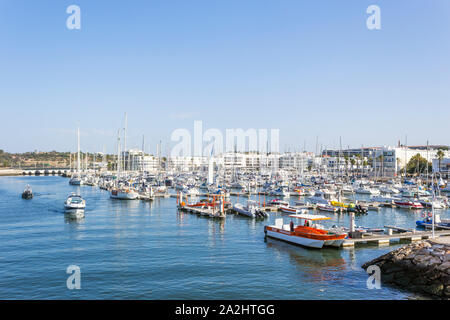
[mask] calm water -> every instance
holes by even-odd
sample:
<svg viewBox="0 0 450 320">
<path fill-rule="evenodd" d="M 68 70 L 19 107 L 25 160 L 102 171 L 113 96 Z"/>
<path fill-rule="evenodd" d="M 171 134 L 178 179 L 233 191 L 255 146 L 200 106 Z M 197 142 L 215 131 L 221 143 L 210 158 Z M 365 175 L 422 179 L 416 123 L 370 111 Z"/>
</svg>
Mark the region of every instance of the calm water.
<svg viewBox="0 0 450 320">
<path fill-rule="evenodd" d="M 225 221 L 218 221 L 190 214 L 176 212 L 176 199 L 158 199 L 152 202 L 110 200 L 107 192 L 94 187 L 84 186 L 80 187 L 70 186 L 65 178 L 51 177 L 0 177 L 0 299 L 268 299 L 397 299 L 418 298 L 411 294 L 387 287 L 377 290 L 369 290 L 366 286 L 367 275 L 361 267 L 363 263 L 391 250 L 397 246 L 384 247 L 368 246 L 352 249 L 334 249 L 310 250 L 271 240 L 264 241 L 263 226 L 268 222 L 251 220 L 237 216 L 228 216 Z M 386 224 L 413 227 L 420 214 L 400 210 L 384 209 L 357 218 L 357 225 L 381 227 Z M 85 217 L 82 221 L 69 221 L 64 216 L 63 203 L 67 195 L 78 188 L 87 202 Z M 69 290 L 66 286 L 67 275 L 66 270 L 69 265 L 78 265 L 81 269 L 81 290 Z M 31 184 L 35 197 L 31 200 L 22 200 L 20 196 L 26 184 Z M 333 222 L 348 225 L 348 216 L 335 217 Z M 270 221 L 282 215 L 273 213 Z M 443 216 L 450 216 L 446 211 Z"/>
</svg>

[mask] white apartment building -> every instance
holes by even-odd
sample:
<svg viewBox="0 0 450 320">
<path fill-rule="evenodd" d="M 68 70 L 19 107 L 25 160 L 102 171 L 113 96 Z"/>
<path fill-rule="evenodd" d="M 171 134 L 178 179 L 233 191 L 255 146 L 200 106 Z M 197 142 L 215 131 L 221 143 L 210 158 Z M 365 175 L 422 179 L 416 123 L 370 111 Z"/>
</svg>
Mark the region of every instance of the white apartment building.
<svg viewBox="0 0 450 320">
<path fill-rule="evenodd" d="M 314 157 L 315 157 L 314 153 L 310 152 L 298 152 L 296 153 L 285 153 L 280 156 L 279 161 L 279 165 L 280 169 L 294 169 L 303 172 L 307 171 L 308 166 L 312 163 Z"/>
<path fill-rule="evenodd" d="M 439 159 L 436 158 L 432 160 L 432 168 L 433 172 L 440 172 L 440 174 L 447 178 L 450 176 L 450 158 L 445 158 L 440 161 L 440 163 L 439 164 Z"/>
<path fill-rule="evenodd" d="M 195 170 L 204 170 L 207 168 L 209 161 L 207 157 L 200 157 L 180 156 L 175 157 L 169 157 L 166 168 L 170 170 L 181 171 L 187 172 Z"/>
<path fill-rule="evenodd" d="M 123 152 L 122 155 L 123 166 L 124 170 L 139 171 L 156 172 L 159 167 L 159 159 L 151 155 L 145 155 L 143 151 L 136 149 L 130 149 L 130 150 Z"/>
<path fill-rule="evenodd" d="M 341 151 L 335 150 L 325 150 L 322 154 L 336 157 L 341 155 L 341 157 L 348 156 L 352 157 L 361 156 L 365 158 L 370 163 L 375 174 L 391 177 L 395 176 L 403 170 L 412 157 L 418 154 L 430 162 L 437 157 L 437 152 L 442 146 L 399 146 L 395 147 L 387 146 L 376 147 L 342 150 Z M 449 151 L 443 151 L 447 158 L 450 156 Z M 329 167 L 333 167 L 331 163 Z"/>
</svg>

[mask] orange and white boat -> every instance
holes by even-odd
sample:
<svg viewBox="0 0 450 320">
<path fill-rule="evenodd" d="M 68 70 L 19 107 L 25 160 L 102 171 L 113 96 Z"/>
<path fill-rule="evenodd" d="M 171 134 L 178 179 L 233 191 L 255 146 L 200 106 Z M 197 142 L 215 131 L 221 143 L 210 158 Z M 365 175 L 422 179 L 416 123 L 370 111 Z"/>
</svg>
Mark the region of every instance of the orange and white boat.
<svg viewBox="0 0 450 320">
<path fill-rule="evenodd" d="M 320 248 L 327 246 L 340 247 L 348 234 L 339 229 L 334 230 L 332 229 L 327 229 L 317 223 L 318 221 L 329 220 L 330 218 L 322 215 L 300 214 L 288 216 L 299 220 L 299 224 L 295 225 L 291 220 L 291 224 L 283 224 L 283 219 L 281 218 L 275 220 L 275 225 L 269 226 L 265 226 L 264 233 L 265 231 L 266 236 L 291 243 L 313 248 Z"/>
</svg>

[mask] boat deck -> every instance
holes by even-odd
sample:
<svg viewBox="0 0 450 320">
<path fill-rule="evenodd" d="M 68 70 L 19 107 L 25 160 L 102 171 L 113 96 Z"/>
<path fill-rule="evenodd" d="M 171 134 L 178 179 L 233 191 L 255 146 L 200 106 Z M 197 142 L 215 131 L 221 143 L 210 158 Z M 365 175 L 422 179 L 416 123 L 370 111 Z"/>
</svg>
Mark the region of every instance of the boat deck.
<svg viewBox="0 0 450 320">
<path fill-rule="evenodd" d="M 185 206 L 183 207 L 179 207 L 179 210 L 191 213 L 200 214 L 198 215 L 207 216 L 213 218 L 225 218 L 226 216 L 226 214 L 225 213 L 221 214 L 220 211 L 215 210 L 211 208 L 202 208 Z"/>
</svg>

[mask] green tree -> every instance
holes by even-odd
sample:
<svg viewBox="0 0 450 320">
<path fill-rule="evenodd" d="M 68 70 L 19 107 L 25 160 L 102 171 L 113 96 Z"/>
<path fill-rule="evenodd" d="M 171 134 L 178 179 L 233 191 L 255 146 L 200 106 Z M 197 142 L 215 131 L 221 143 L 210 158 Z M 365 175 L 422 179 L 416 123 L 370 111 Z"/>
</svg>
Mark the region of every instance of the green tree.
<svg viewBox="0 0 450 320">
<path fill-rule="evenodd" d="M 428 166 L 428 170 L 431 170 L 431 163 L 427 162 L 427 160 L 419 154 L 417 154 L 411 158 L 406 167 L 407 173 L 411 174 L 418 173 L 422 173 L 426 172 L 427 164 Z"/>
</svg>

